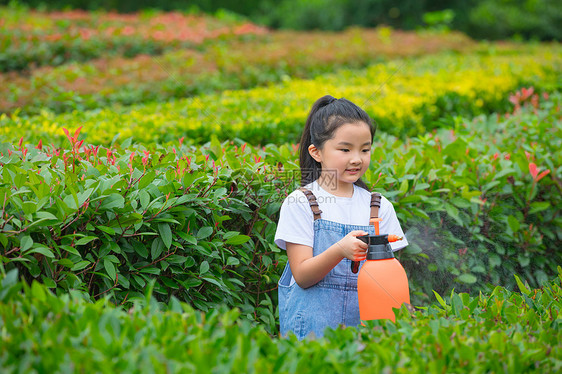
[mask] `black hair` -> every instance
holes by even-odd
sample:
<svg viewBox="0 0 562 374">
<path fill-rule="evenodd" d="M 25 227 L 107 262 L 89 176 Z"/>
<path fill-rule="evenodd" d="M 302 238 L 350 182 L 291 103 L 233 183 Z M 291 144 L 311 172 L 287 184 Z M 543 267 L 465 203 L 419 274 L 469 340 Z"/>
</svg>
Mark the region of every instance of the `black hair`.
<svg viewBox="0 0 562 374">
<path fill-rule="evenodd" d="M 322 170 L 321 164 L 312 158 L 307 148 L 313 143 L 319 150 L 323 148 L 325 142 L 333 137 L 336 130 L 340 127 L 345 124 L 362 122 L 368 125 L 371 133 L 371 142 L 373 140 L 376 130 L 372 120 L 365 111 L 350 101 L 344 98 L 337 99 L 329 95 L 327 95 L 318 99 L 313 105 L 309 113 L 301 139 L 299 148 L 300 154 L 301 182 L 301 186 L 305 186 L 319 178 Z M 360 179 L 353 183 L 368 190 L 365 182 Z"/>
</svg>

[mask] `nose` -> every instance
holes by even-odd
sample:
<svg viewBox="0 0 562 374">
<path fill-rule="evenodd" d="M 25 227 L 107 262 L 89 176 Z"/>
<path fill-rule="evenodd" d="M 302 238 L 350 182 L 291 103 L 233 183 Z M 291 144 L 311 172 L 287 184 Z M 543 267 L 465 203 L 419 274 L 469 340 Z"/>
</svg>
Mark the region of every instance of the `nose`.
<svg viewBox="0 0 562 374">
<path fill-rule="evenodd" d="M 361 155 L 360 153 L 354 152 L 351 158 L 350 163 L 354 165 L 357 165 L 361 163 L 362 162 Z"/>
</svg>

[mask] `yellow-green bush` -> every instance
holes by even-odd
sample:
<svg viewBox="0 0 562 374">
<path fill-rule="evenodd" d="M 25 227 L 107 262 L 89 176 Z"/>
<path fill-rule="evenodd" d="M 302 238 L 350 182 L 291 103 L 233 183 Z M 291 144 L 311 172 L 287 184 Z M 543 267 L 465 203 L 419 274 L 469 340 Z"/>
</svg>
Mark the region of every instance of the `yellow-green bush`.
<svg viewBox="0 0 562 374">
<path fill-rule="evenodd" d="M 239 137 L 253 143 L 277 143 L 287 141 L 297 141 L 310 106 L 319 97 L 326 94 L 348 98 L 366 109 L 383 131 L 396 135 L 416 135 L 439 125 L 438 118 L 457 115 L 469 116 L 508 109 L 507 95 L 523 85 L 533 84 L 537 90 L 555 87 L 561 68 L 560 48 L 541 46 L 515 55 L 456 55 L 444 54 L 414 59 L 397 60 L 373 65 L 363 70 L 346 70 L 330 75 L 324 75 L 312 80 L 288 80 L 281 84 L 247 90 L 223 91 L 222 93 L 164 103 L 145 104 L 129 108 L 112 107 L 101 110 L 55 115 L 46 111 L 40 115 L 28 118 L 16 115 L 0 117 L 0 137 L 13 141 L 23 136 L 29 141 L 41 139 L 58 144 L 63 138 L 62 127 L 73 128 L 83 126 L 83 131 L 93 143 L 109 144 L 117 134 L 122 139 L 132 137 L 133 141 L 147 144 L 168 142 L 183 137 L 197 143 L 207 141 L 213 133 L 221 139 Z"/>
</svg>

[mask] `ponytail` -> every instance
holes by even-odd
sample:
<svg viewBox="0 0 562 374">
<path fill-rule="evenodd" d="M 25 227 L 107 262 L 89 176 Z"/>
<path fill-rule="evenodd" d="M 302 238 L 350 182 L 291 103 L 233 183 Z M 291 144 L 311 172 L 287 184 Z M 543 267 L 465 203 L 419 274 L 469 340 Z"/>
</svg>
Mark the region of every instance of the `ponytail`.
<svg viewBox="0 0 562 374">
<path fill-rule="evenodd" d="M 312 158 L 308 149 L 311 144 L 314 144 L 318 149 L 322 149 L 325 142 L 333 137 L 334 132 L 343 124 L 350 123 L 363 122 L 369 126 L 371 133 L 371 139 L 372 141 L 376 130 L 371 119 L 366 112 L 345 98 L 337 99 L 330 95 L 326 95 L 318 99 L 313 105 L 308 115 L 304 129 L 301 137 L 299 149 L 300 154 L 299 157 L 301 173 L 301 186 L 304 186 L 316 180 L 320 177 L 322 169 L 321 164 Z M 360 179 L 354 183 L 358 186 L 368 190 L 366 184 Z"/>
<path fill-rule="evenodd" d="M 308 115 L 306 123 L 301 138 L 299 150 L 300 154 L 299 156 L 301 173 L 301 186 L 304 186 L 314 181 L 320 177 L 322 168 L 320 163 L 313 159 L 308 150 L 309 146 L 313 144 L 311 131 L 312 125 L 318 111 L 329 104 L 336 100 L 335 98 L 329 95 L 326 95 L 317 100 L 313 105 Z M 317 142 L 319 140 L 313 139 Z"/>
</svg>

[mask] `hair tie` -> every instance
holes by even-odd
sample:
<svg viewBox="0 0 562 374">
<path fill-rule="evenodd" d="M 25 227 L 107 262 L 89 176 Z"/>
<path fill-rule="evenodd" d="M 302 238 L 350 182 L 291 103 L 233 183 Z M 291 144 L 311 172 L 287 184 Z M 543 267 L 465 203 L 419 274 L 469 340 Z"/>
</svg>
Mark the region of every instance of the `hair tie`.
<svg viewBox="0 0 562 374">
<path fill-rule="evenodd" d="M 331 97 L 328 102 L 328 104 L 334 103 L 332 102 L 339 100 L 334 97 Z"/>
</svg>

